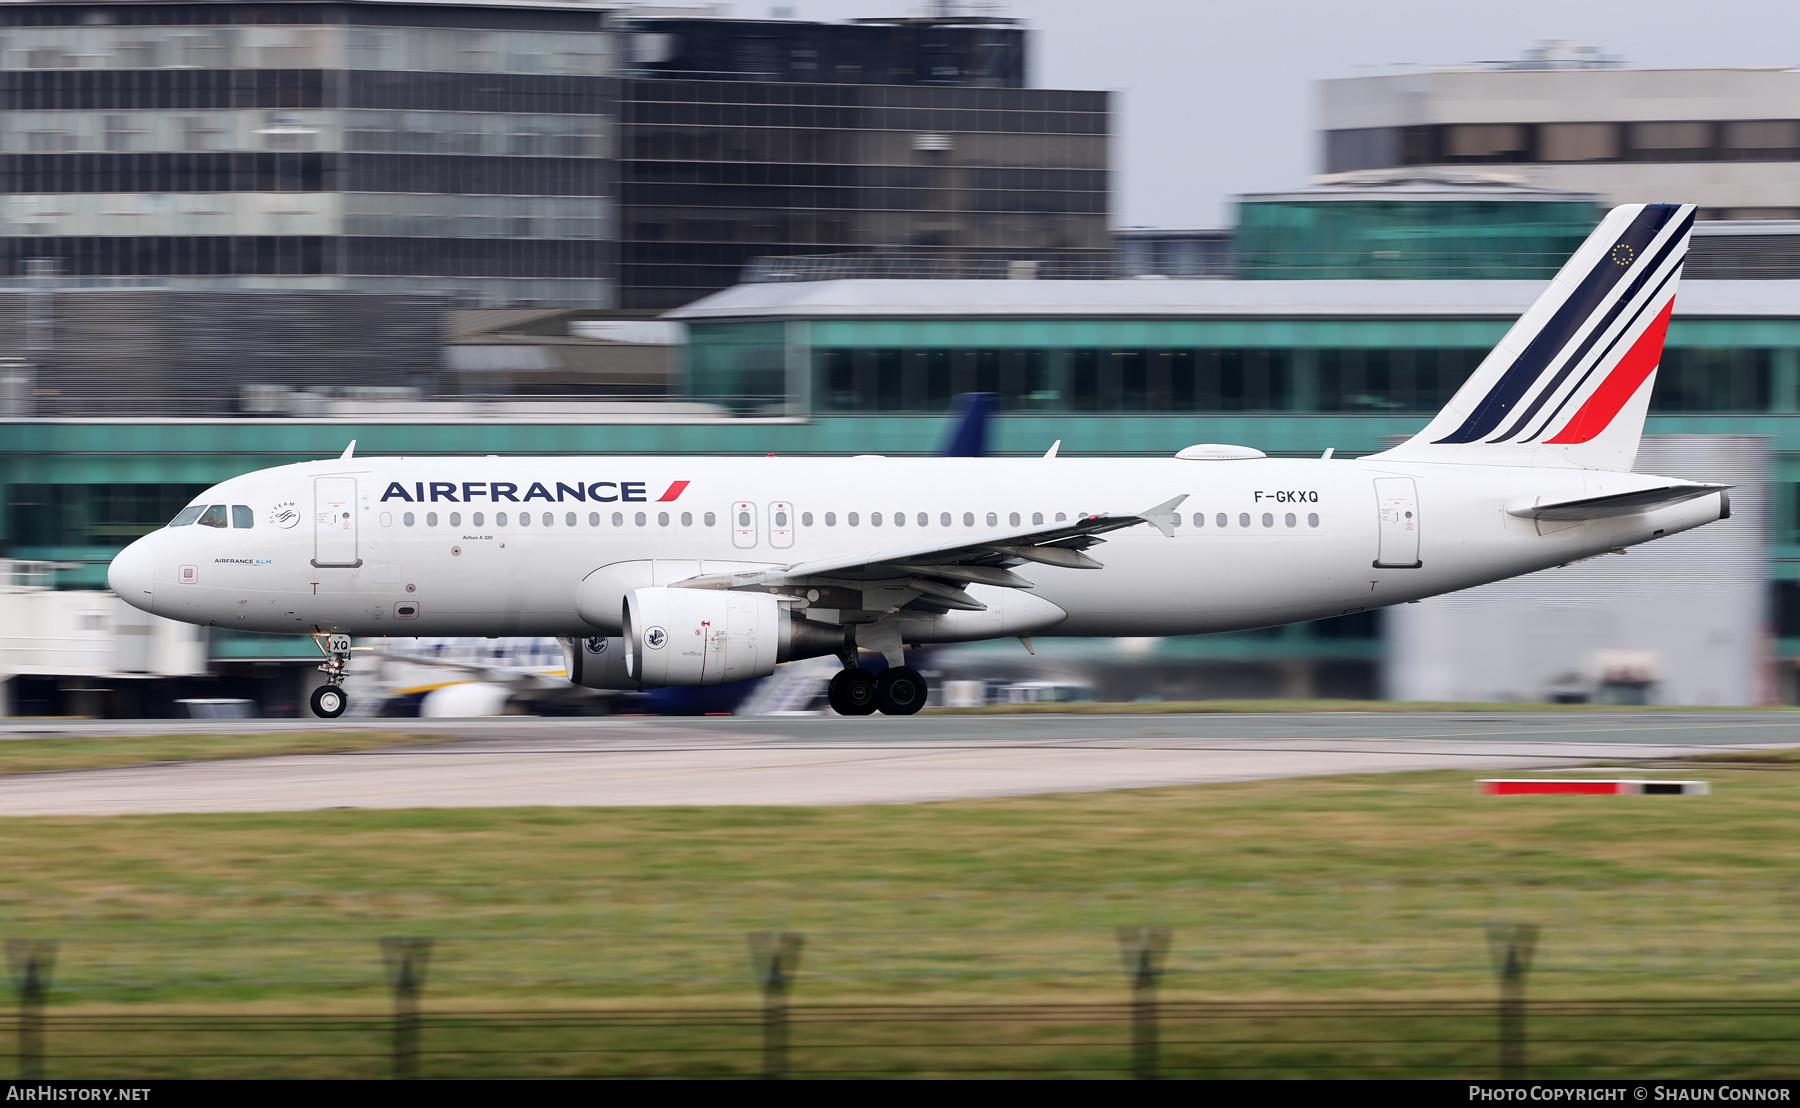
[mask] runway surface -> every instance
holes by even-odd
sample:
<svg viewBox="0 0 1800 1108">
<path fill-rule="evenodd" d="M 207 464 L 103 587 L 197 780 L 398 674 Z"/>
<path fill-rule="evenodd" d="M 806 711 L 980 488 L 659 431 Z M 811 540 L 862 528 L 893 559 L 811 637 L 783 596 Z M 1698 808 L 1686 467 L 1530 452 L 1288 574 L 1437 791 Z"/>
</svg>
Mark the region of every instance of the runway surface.
<svg viewBox="0 0 1800 1108">
<path fill-rule="evenodd" d="M 675 718 L 304 721 L 182 721 L 0 724 L 0 738 L 301 730 L 387 730 L 441 737 L 443 741 L 388 751 L 263 758 L 0 777 L 0 816 L 265 811 L 347 808 L 901 803 L 1336 774 L 1438 769 L 1530 771 L 1602 762 L 1616 765 L 1724 750 L 1800 746 L 1800 712 L 1618 714 L 1364 714 L 797 718 Z"/>
</svg>

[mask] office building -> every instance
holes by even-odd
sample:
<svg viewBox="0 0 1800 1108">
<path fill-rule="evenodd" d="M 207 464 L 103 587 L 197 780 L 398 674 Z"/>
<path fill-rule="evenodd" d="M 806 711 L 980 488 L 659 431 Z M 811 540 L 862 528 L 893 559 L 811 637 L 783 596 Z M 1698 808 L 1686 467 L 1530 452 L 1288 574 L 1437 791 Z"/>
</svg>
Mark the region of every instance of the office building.
<svg viewBox="0 0 1800 1108">
<path fill-rule="evenodd" d="M 1701 220 L 1785 220 L 1800 217 L 1800 71 L 1792 69 L 1635 69 L 1591 51 L 1559 43 L 1540 48 L 1519 61 L 1400 71 L 1385 75 L 1322 81 L 1315 85 L 1321 168 L 1327 180 L 1340 174 L 1425 167 L 1482 167 L 1501 170 L 1528 184 L 1554 190 L 1595 194 L 1607 205 L 1648 201 L 1697 203 Z"/>
<path fill-rule="evenodd" d="M 0 273 L 15 281 L 26 258 L 56 258 L 70 281 L 92 285 L 150 284 L 173 288 L 436 292 L 469 304 L 612 305 L 614 58 L 605 5 L 553 0 L 494 0 L 490 3 L 355 2 L 51 3 L 9 0 L 0 9 Z"/>
</svg>

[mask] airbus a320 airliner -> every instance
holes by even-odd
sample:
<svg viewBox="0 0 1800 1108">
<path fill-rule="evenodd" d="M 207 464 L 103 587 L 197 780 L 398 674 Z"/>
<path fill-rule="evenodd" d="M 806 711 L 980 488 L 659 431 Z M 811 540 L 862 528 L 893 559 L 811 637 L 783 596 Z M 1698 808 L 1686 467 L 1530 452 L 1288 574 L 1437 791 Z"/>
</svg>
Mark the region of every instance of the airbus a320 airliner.
<svg viewBox="0 0 1800 1108">
<path fill-rule="evenodd" d="M 1437 416 L 1405 444 L 1359 459 L 1270 459 L 1252 448 L 1200 445 L 1163 459 L 1002 458 L 581 457 L 430 459 L 343 457 L 253 472 L 218 484 L 112 561 L 108 582 L 125 601 L 157 615 L 210 626 L 315 636 L 327 658 L 312 710 L 332 718 L 347 706 L 341 687 L 352 636 L 558 636 L 564 644 L 569 680 L 598 689 L 717 685 L 765 676 L 787 660 L 836 654 L 845 666 L 830 684 L 830 703 L 841 714 L 913 714 L 926 702 L 926 681 L 903 661 L 903 646 L 1018 636 L 1149 636 L 1231 631 L 1353 613 L 1554 567 L 1730 517 L 1726 486 L 1631 473 L 1694 218 L 1693 205 L 1628 205 L 1613 210 Z M 858 665 L 864 649 L 886 658 L 879 677 Z"/>
</svg>

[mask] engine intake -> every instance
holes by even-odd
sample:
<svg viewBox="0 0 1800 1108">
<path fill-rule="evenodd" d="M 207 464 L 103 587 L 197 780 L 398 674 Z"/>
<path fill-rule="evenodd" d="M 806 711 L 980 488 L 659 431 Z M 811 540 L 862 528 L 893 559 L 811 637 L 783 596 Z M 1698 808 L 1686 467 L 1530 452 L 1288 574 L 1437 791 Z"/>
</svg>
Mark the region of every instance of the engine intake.
<svg viewBox="0 0 1800 1108">
<path fill-rule="evenodd" d="M 796 617 L 771 594 L 665 587 L 635 589 L 625 599 L 623 617 L 626 673 L 642 687 L 718 685 L 767 676 L 782 662 L 840 652 L 847 641 L 843 628 Z"/>
</svg>

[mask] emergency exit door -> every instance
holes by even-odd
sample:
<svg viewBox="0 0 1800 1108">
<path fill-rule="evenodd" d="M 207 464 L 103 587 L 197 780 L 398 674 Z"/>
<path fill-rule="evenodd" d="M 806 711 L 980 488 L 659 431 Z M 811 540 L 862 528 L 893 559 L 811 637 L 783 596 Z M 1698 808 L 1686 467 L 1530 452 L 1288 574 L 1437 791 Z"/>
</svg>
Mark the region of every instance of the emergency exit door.
<svg viewBox="0 0 1800 1108">
<path fill-rule="evenodd" d="M 1419 514 L 1414 480 L 1410 478 L 1379 478 L 1374 481 L 1378 501 L 1379 521 L 1378 555 L 1373 565 L 1379 568 L 1419 568 L 1422 564 L 1419 554 Z"/>
<path fill-rule="evenodd" d="M 357 480 L 353 477 L 317 477 L 315 482 L 314 524 L 315 546 L 314 567 L 354 567 L 360 565 L 357 531 Z"/>
<path fill-rule="evenodd" d="M 756 519 L 757 509 L 752 502 L 736 502 L 731 506 L 730 519 L 734 546 L 741 549 L 754 548 L 758 542 L 758 536 Z"/>
</svg>

